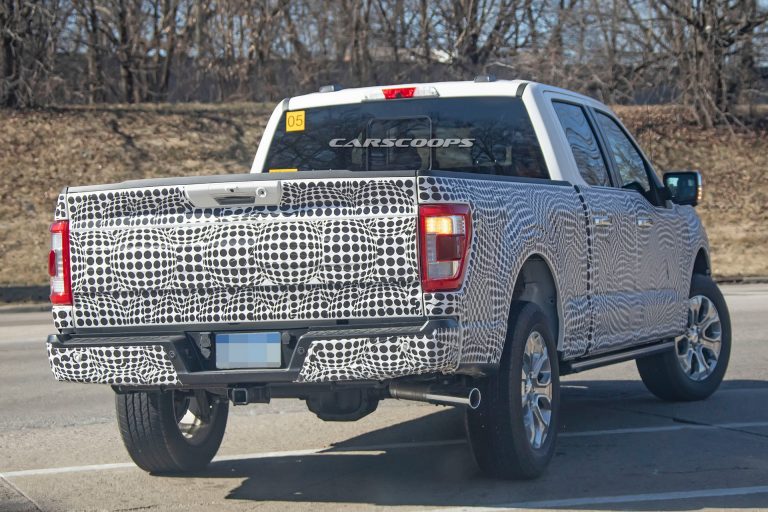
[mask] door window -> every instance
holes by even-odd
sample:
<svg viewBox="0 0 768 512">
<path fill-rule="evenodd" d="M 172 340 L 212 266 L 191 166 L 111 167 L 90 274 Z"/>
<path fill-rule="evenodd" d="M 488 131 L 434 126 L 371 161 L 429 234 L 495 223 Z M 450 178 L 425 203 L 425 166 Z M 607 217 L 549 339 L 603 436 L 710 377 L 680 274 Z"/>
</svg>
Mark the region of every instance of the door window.
<svg viewBox="0 0 768 512">
<path fill-rule="evenodd" d="M 553 102 L 553 106 L 573 153 L 579 172 L 586 183 L 590 185 L 605 186 L 610 186 L 609 174 L 603 156 L 600 151 L 595 133 L 587 118 L 586 113 L 582 107 L 573 104 L 560 102 Z"/>
<path fill-rule="evenodd" d="M 604 135 L 612 156 L 615 168 L 621 181 L 620 187 L 635 190 L 647 197 L 651 190 L 651 186 L 643 157 L 616 121 L 604 113 L 596 111 L 596 117 L 599 125 Z"/>
</svg>

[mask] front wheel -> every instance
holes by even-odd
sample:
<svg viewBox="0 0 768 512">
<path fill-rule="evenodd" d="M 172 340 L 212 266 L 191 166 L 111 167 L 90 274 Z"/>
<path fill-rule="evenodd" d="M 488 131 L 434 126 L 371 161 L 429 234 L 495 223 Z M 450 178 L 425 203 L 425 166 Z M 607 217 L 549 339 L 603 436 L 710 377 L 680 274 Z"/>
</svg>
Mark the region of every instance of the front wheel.
<svg viewBox="0 0 768 512">
<path fill-rule="evenodd" d="M 508 332 L 498 372 L 481 384 L 483 398 L 477 410 L 467 410 L 466 427 L 471 447 L 479 467 L 486 475 L 505 479 L 537 477 L 544 471 L 554 453 L 559 421 L 559 408 L 560 396 L 558 363 L 555 339 L 548 326 L 547 319 L 539 307 L 531 303 L 522 302 L 514 305 L 511 311 Z"/>
<path fill-rule="evenodd" d="M 187 391 L 173 390 L 167 391 L 121 393 L 116 395 L 116 408 L 119 427 L 124 444 L 132 459 L 140 468 L 152 473 L 177 473 L 201 470 L 211 461 L 220 446 L 226 426 L 229 403 L 224 400 L 219 400 L 203 391 Z"/>
<path fill-rule="evenodd" d="M 731 328 L 729 314 L 725 301 L 715 282 L 708 275 L 693 275 L 688 306 L 688 318 L 686 332 L 675 339 L 675 350 L 638 359 L 636 363 L 642 379 L 648 390 L 661 399 L 672 401 L 691 401 L 705 399 L 715 392 L 723 379 L 728 365 L 731 347 Z"/>
</svg>

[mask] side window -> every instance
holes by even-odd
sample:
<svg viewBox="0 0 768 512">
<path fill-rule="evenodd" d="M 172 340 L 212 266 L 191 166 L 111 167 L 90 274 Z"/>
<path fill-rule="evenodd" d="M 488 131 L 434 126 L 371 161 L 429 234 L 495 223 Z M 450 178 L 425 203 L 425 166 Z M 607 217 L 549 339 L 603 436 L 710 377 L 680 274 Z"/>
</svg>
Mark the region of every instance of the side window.
<svg viewBox="0 0 768 512">
<path fill-rule="evenodd" d="M 611 152 L 615 167 L 621 181 L 620 186 L 624 188 L 633 189 L 647 196 L 651 189 L 649 179 L 644 160 L 634 145 L 616 121 L 602 112 L 596 111 L 596 117 Z"/>
<path fill-rule="evenodd" d="M 553 106 L 572 150 L 579 172 L 588 185 L 610 186 L 609 174 L 604 160 L 599 148 L 596 136 L 582 107 L 567 103 L 553 102 Z"/>
</svg>

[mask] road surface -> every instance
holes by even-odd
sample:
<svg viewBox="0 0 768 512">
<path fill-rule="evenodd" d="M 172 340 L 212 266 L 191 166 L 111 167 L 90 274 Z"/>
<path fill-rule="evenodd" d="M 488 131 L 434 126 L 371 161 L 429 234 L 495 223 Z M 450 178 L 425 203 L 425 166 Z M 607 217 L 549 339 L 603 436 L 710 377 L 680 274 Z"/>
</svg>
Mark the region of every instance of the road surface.
<svg viewBox="0 0 768 512">
<path fill-rule="evenodd" d="M 386 400 L 375 414 L 353 423 L 325 423 L 314 417 L 299 400 L 277 400 L 270 404 L 231 408 L 230 421 L 219 455 L 206 472 L 190 477 L 152 477 L 136 469 L 124 450 L 114 421 L 113 394 L 108 386 L 56 383 L 49 372 L 43 341 L 52 328 L 48 313 L 16 313 L 0 310 L 0 510 L 171 510 L 361 510 L 394 507 L 404 510 L 525 508 L 530 509 L 618 509 L 622 510 L 763 509 L 768 507 L 768 285 L 724 286 L 732 317 L 735 344 L 726 381 L 716 395 L 703 402 L 675 404 L 661 402 L 645 391 L 632 362 L 564 378 L 563 425 L 556 455 L 546 475 L 536 481 L 508 482 L 488 480 L 479 475 L 463 437 L 461 410 Z"/>
</svg>

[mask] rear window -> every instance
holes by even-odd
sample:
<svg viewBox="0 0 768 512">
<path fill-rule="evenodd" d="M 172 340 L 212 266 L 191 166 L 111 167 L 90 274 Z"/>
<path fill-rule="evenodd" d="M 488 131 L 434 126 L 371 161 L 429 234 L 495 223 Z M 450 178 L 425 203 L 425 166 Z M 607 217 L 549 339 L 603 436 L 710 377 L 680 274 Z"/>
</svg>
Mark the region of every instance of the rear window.
<svg viewBox="0 0 768 512">
<path fill-rule="evenodd" d="M 367 102 L 355 104 L 321 107 L 284 113 L 272 141 L 265 167 L 267 171 L 349 170 L 354 171 L 419 170 L 443 170 L 535 178 L 549 178 L 538 141 L 522 100 L 510 97 L 476 97 L 472 98 L 430 98 Z"/>
</svg>

